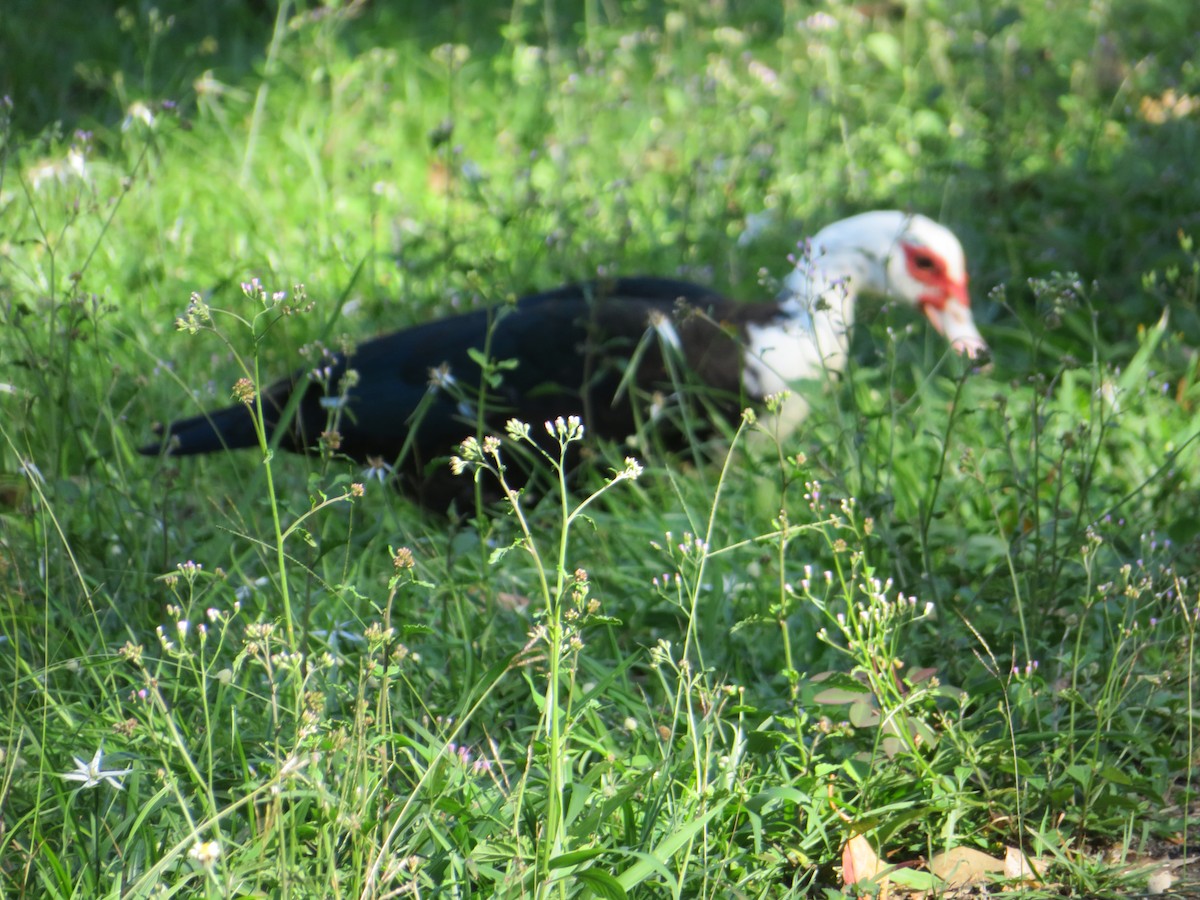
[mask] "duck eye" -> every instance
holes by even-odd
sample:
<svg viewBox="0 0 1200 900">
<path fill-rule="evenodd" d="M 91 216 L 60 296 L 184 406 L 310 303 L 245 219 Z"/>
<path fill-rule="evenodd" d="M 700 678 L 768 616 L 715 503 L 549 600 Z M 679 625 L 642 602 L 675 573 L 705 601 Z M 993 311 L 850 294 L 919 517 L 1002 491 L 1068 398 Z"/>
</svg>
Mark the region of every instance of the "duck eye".
<svg viewBox="0 0 1200 900">
<path fill-rule="evenodd" d="M 916 255 L 913 259 L 913 266 L 919 270 L 926 271 L 932 271 L 936 269 L 936 263 L 930 256 L 924 255 Z"/>
</svg>

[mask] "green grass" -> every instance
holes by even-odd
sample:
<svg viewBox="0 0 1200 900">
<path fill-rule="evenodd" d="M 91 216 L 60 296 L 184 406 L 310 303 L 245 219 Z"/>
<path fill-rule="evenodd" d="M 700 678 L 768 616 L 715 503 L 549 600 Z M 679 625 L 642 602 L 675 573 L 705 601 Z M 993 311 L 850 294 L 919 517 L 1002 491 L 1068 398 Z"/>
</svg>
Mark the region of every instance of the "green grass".
<svg viewBox="0 0 1200 900">
<path fill-rule="evenodd" d="M 1141 892 L 1148 864 L 1195 853 L 1195 642 L 1200 613 L 1200 321 L 1197 317 L 1200 113 L 1193 4 L 1161 0 L 1143 15 L 1105 4 L 922 5 L 820 15 L 803 3 L 527 2 L 463 2 L 417 17 L 402 4 L 263 11 L 249 4 L 99 10 L 73 28 L 20 1 L 0 21 L 0 338 L 0 895 L 18 897 L 839 896 L 843 845 L 860 833 L 892 864 L 927 859 L 949 848 L 1024 849 L 1043 872 L 1035 896 Z M 848 376 L 816 397 L 802 432 L 779 444 L 766 409 L 684 459 L 643 447 L 596 447 L 597 465 L 570 492 L 484 509 L 457 527 L 425 514 L 347 462 L 253 453 L 166 462 L 135 455 L 154 423 L 226 402 L 237 378 L 287 372 L 305 345 L 362 337 L 601 272 L 683 274 L 747 298 L 769 296 L 798 240 L 841 214 L 882 206 L 917 208 L 953 226 L 967 244 L 977 316 L 996 356 L 988 371 L 970 371 L 901 311 L 865 309 Z M 256 276 L 268 292 L 303 284 L 313 309 L 289 314 L 238 287 Z M 120 785 L 63 779 L 97 752 Z M 193 334 L 175 327 L 194 291 L 215 311 Z M 770 212 L 759 240 L 739 244 L 749 216 Z M 497 458 L 483 453 L 462 477 L 490 478 Z M 620 474 L 631 451 L 645 468 L 636 480 Z M 542 459 L 547 484 L 556 484 L 560 460 Z M 522 442 L 502 435 L 501 460 Z"/>
</svg>

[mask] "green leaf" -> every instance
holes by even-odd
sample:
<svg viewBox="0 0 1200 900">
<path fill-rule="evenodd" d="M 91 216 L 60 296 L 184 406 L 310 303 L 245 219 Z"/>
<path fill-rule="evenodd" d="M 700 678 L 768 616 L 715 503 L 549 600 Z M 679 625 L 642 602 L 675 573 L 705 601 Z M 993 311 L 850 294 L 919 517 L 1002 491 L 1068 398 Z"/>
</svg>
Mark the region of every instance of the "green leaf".
<svg viewBox="0 0 1200 900">
<path fill-rule="evenodd" d="M 568 868 L 593 859 L 605 852 L 605 847 L 590 847 L 564 853 L 550 859 L 548 865 L 550 869 Z"/>
<path fill-rule="evenodd" d="M 853 691 L 838 687 L 819 691 L 813 698 L 814 702 L 823 705 L 842 705 L 854 703 L 862 698 L 863 691 Z"/>
<path fill-rule="evenodd" d="M 887 70 L 895 72 L 900 70 L 902 62 L 902 50 L 899 40 L 893 35 L 886 32 L 875 32 L 868 35 L 864 42 L 867 49 Z"/>
<path fill-rule="evenodd" d="M 869 688 L 861 682 L 844 673 L 820 673 L 809 680 L 810 689 L 819 687 L 813 697 L 813 702 L 828 705 L 839 705 L 854 702 L 869 692 Z"/>
<path fill-rule="evenodd" d="M 520 847 L 513 841 L 481 841 L 470 851 L 469 858 L 479 863 L 495 862 L 499 863 L 508 862 L 520 857 Z"/>
<path fill-rule="evenodd" d="M 852 758 L 844 761 L 840 767 L 851 779 L 856 784 L 862 784 L 871 773 L 871 767 L 870 763 L 860 758 Z"/>
<path fill-rule="evenodd" d="M 866 699 L 851 704 L 848 713 L 848 718 L 851 724 L 857 728 L 871 727 L 880 723 L 881 713 Z"/>
<path fill-rule="evenodd" d="M 1086 787 L 1092 782 L 1094 771 L 1091 766 L 1077 764 L 1066 767 L 1066 774 L 1078 783 Z"/>
<path fill-rule="evenodd" d="M 500 561 L 508 553 L 522 545 L 522 539 L 517 539 L 512 544 L 505 546 L 501 546 L 493 549 L 488 558 L 488 564 L 493 565 Z"/>
<path fill-rule="evenodd" d="M 1132 786 L 1135 782 L 1124 772 L 1111 765 L 1105 765 L 1100 769 L 1099 774 L 1102 778 L 1109 782 L 1119 785 L 1126 786 Z"/>
<path fill-rule="evenodd" d="M 618 880 L 609 873 L 594 867 L 574 873 L 574 877 L 585 883 L 596 895 L 613 900 L 626 900 L 627 893 Z"/>
<path fill-rule="evenodd" d="M 670 883 L 675 879 L 667 866 L 666 862 L 708 824 L 728 803 L 727 798 L 718 802 L 705 814 L 682 824 L 669 832 L 650 853 L 634 853 L 639 859 L 618 876 L 617 880 L 624 890 L 628 890 L 639 884 L 655 872 L 661 873 Z"/>
<path fill-rule="evenodd" d="M 784 737 L 777 732 L 756 730 L 748 733 L 747 738 L 747 752 L 754 754 L 764 754 L 773 752 L 783 743 Z"/>
<path fill-rule="evenodd" d="M 619 626 L 623 624 L 623 620 L 617 617 L 602 615 L 589 615 L 583 619 L 581 624 L 587 626 L 605 625 L 612 626 Z"/>
<path fill-rule="evenodd" d="M 1010 774 L 1014 774 L 1024 777 L 1032 776 L 1034 771 L 1030 765 L 1025 759 L 1018 757 L 1005 756 L 997 760 L 995 767 L 998 771 Z"/>
<path fill-rule="evenodd" d="M 500 360 L 488 357 L 481 351 L 476 348 L 469 348 L 467 352 L 470 359 L 474 362 L 485 372 L 511 371 L 517 368 L 519 364 L 519 359 L 508 359 Z"/>
<path fill-rule="evenodd" d="M 735 623 L 730 630 L 732 634 L 736 634 L 748 627 L 761 625 L 768 626 L 777 626 L 778 620 L 772 617 L 760 614 L 752 614 Z"/>
<path fill-rule="evenodd" d="M 1120 392 L 1127 392 L 1135 390 L 1144 384 L 1156 350 L 1168 329 L 1170 307 L 1164 307 L 1162 314 L 1156 324 L 1147 329 L 1139 329 L 1139 348 L 1121 374 L 1118 380 Z"/>
<path fill-rule="evenodd" d="M 913 890 L 932 891 L 941 884 L 941 880 L 929 872 L 902 866 L 898 866 L 884 871 L 881 877 L 885 876 L 891 881 Z"/>
<path fill-rule="evenodd" d="M 781 804 L 792 803 L 802 807 L 806 806 L 812 802 L 812 796 L 795 788 L 784 786 L 777 786 L 762 791 L 746 800 L 746 807 L 752 811 L 760 814 L 769 809 L 773 809 Z"/>
</svg>

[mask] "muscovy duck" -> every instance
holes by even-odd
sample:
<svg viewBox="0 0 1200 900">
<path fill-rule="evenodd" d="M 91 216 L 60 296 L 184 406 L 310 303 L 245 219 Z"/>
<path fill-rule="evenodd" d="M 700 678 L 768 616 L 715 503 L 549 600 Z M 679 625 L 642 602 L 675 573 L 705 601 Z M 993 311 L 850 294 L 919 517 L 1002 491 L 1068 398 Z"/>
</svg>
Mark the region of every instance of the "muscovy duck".
<svg viewBox="0 0 1200 900">
<path fill-rule="evenodd" d="M 649 418 L 657 425 L 656 403 L 638 406 L 634 396 L 678 397 L 681 373 L 704 391 L 704 401 L 735 415 L 744 404 L 790 388 L 799 380 L 826 378 L 845 367 L 856 296 L 867 291 L 916 305 L 956 351 L 977 359 L 988 352 L 971 314 L 963 249 L 952 232 L 923 215 L 877 210 L 835 222 L 814 236 L 774 302 L 736 302 L 693 283 L 652 277 L 617 278 L 572 285 L 522 298 L 511 306 L 476 310 L 385 335 L 360 344 L 347 359 L 337 354 L 321 379 L 304 370 L 266 387 L 261 401 L 268 432 L 284 450 L 311 453 L 321 440 L 338 453 L 372 465 L 394 466 L 402 486 L 430 507 L 444 506 L 464 493 L 465 479 L 454 479 L 444 458 L 482 421 L 497 434 L 510 416 L 537 426 L 558 416 L 579 415 L 590 433 L 621 441 Z M 161 438 L 139 449 L 142 454 L 188 455 L 259 446 L 247 403 L 238 404 L 171 423 Z M 801 393 L 795 391 L 782 416 L 786 427 L 794 426 L 808 410 Z M 479 362 L 484 352 L 501 365 L 498 383 L 487 384 Z M 294 408 L 283 434 L 276 434 L 289 403 Z M 357 380 L 341 385 L 345 371 L 354 370 Z"/>
</svg>

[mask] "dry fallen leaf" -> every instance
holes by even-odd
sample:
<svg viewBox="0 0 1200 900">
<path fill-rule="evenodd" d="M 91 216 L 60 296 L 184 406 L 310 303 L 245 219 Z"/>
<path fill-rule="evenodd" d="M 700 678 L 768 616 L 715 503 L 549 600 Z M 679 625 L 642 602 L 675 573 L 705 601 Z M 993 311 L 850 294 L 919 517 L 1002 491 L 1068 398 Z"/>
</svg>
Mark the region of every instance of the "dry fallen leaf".
<svg viewBox="0 0 1200 900">
<path fill-rule="evenodd" d="M 1004 862 L 1004 874 L 1007 879 L 1019 879 L 1037 883 L 1039 879 L 1037 873 L 1024 853 L 1017 848 L 1009 846 L 1006 850 L 1006 854 Z"/>
<path fill-rule="evenodd" d="M 879 876 L 886 867 L 863 835 L 855 835 L 847 841 L 843 848 L 842 865 L 842 875 L 844 884 L 851 885 L 861 881 L 876 881 L 880 886 L 880 897 L 886 896 L 888 878 Z"/>
<path fill-rule="evenodd" d="M 937 854 L 931 858 L 928 865 L 929 871 L 943 880 L 951 887 L 961 887 L 975 882 L 990 880 L 990 876 L 1005 872 L 1005 862 L 971 847 L 962 846 Z"/>
<path fill-rule="evenodd" d="M 450 168 L 443 162 L 439 160 L 432 160 L 427 173 L 427 185 L 431 193 L 438 195 L 443 195 L 449 192 L 452 180 Z"/>
<path fill-rule="evenodd" d="M 516 612 L 521 612 L 528 608 L 530 604 L 530 599 L 526 596 L 517 593 L 502 591 L 496 593 L 496 602 L 499 607 L 506 610 Z"/>
<path fill-rule="evenodd" d="M 1170 890 L 1179 879 L 1178 871 L 1188 866 L 1188 859 L 1168 859 L 1138 856 L 1126 860 L 1129 864 L 1122 868 L 1123 873 L 1133 876 L 1142 876 L 1147 879 L 1146 888 L 1146 895 L 1162 894 Z"/>
<path fill-rule="evenodd" d="M 1170 889 L 1176 880 L 1174 873 L 1165 869 L 1163 869 L 1151 874 L 1147 882 L 1147 894 L 1160 894 L 1165 892 Z"/>
</svg>

